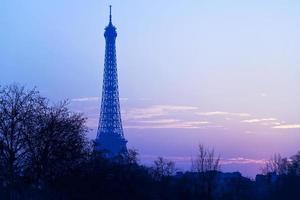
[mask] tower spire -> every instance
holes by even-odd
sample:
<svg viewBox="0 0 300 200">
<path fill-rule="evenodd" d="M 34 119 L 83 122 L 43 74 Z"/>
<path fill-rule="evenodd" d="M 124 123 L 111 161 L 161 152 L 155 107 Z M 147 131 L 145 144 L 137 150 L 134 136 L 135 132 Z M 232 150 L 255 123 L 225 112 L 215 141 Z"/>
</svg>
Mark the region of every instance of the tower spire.
<svg viewBox="0 0 300 200">
<path fill-rule="evenodd" d="M 110 7 L 110 11 L 109 22 L 111 25 L 112 21 L 112 5 L 108 6 Z"/>
</svg>

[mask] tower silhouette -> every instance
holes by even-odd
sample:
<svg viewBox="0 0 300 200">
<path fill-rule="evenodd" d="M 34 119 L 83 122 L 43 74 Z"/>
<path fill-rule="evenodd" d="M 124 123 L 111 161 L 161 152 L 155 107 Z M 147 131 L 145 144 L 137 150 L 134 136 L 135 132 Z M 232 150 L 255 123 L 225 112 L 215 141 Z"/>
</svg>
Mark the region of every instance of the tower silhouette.
<svg viewBox="0 0 300 200">
<path fill-rule="evenodd" d="M 116 44 L 115 44 L 117 35 L 116 28 L 112 23 L 112 17 L 111 10 L 112 6 L 110 6 L 110 10 L 109 23 L 105 30 L 104 36 L 106 41 L 105 56 L 103 82 L 102 95 L 100 115 L 95 148 L 100 151 L 105 151 L 108 158 L 109 157 L 114 157 L 122 153 L 127 152 L 126 141 L 124 137 L 120 109 L 119 95 L 118 84 L 117 63 L 116 54 Z"/>
</svg>

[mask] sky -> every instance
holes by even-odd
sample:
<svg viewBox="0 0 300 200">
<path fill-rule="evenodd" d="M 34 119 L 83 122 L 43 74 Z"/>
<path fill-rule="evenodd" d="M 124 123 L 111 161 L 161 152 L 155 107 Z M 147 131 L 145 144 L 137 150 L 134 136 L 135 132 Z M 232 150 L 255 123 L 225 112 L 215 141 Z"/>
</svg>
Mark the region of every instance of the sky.
<svg viewBox="0 0 300 200">
<path fill-rule="evenodd" d="M 178 169 L 189 169 L 191 159 L 197 154 L 197 144 L 203 144 L 220 154 L 223 171 L 241 171 L 244 175 L 252 177 L 258 172 L 263 163 L 275 153 L 280 153 L 284 156 L 290 156 L 296 153 L 300 148 L 300 58 L 297 54 L 300 50 L 300 2 L 296 0 L 245 0 L 188 0 L 184 1 L 134 0 L 91 0 L 87 1 L 75 0 L 0 0 L 0 85 L 15 83 L 23 84 L 30 88 L 36 86 L 39 91 L 54 102 L 69 99 L 71 109 L 77 112 L 82 112 L 89 118 L 87 123 L 91 130 L 88 137 L 95 138 L 99 115 L 104 56 L 104 28 L 108 24 L 109 4 L 113 5 L 113 22 L 118 31 L 117 48 L 119 83 L 124 131 L 130 148 L 138 149 L 142 162 L 148 164 L 159 155 L 176 161 Z"/>
</svg>

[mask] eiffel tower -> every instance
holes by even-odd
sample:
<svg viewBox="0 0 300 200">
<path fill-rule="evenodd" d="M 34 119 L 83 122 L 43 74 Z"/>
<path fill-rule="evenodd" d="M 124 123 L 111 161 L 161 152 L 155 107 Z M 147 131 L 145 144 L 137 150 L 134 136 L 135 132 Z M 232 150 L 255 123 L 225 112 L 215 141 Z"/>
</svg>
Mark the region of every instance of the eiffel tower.
<svg viewBox="0 0 300 200">
<path fill-rule="evenodd" d="M 104 70 L 103 81 L 102 96 L 101 105 L 100 116 L 97 134 L 95 149 L 99 151 L 103 151 L 106 153 L 107 157 L 112 158 L 121 154 L 127 152 L 126 141 L 124 137 L 120 109 L 119 95 L 118 84 L 117 63 L 116 54 L 116 39 L 117 35 L 116 28 L 112 23 L 112 17 L 111 10 L 112 6 L 110 6 L 110 12 L 109 23 L 105 30 L 104 36 L 106 41 L 105 56 Z"/>
</svg>

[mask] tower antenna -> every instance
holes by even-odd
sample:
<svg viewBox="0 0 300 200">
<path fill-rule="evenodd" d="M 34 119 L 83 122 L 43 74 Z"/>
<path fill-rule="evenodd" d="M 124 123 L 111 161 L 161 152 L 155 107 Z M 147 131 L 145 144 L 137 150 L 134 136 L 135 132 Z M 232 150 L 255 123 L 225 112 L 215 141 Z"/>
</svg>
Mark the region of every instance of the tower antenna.
<svg viewBox="0 0 300 200">
<path fill-rule="evenodd" d="M 109 15 L 110 19 L 110 23 L 112 23 L 112 5 L 108 6 L 110 7 L 110 17 Z"/>
</svg>

